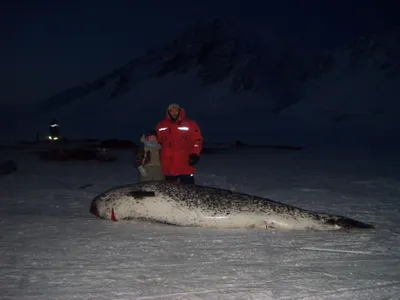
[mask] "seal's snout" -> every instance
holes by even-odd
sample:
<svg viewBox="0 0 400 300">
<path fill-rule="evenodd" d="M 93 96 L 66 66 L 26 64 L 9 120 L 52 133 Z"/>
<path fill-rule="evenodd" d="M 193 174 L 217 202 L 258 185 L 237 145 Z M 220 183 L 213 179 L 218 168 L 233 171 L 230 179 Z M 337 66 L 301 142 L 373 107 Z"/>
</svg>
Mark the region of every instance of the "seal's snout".
<svg viewBox="0 0 400 300">
<path fill-rule="evenodd" d="M 98 217 L 100 217 L 99 211 L 97 207 L 96 203 L 92 202 L 90 208 L 90 213 Z"/>
</svg>

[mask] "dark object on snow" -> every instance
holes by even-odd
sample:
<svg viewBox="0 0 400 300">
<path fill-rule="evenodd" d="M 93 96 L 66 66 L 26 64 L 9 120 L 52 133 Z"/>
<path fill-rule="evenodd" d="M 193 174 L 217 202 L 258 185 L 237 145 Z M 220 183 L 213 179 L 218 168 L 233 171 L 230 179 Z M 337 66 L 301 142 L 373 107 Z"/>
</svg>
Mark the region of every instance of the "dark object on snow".
<svg viewBox="0 0 400 300">
<path fill-rule="evenodd" d="M 109 161 L 113 159 L 114 158 L 110 156 L 109 153 L 108 149 L 104 148 L 97 148 L 96 151 L 96 159 L 99 161 Z"/>
<path fill-rule="evenodd" d="M 232 148 L 232 145 L 222 142 L 214 142 L 210 143 L 207 143 L 203 144 L 203 148 L 202 149 L 201 154 L 211 154 L 218 153 L 229 150 Z"/>
<path fill-rule="evenodd" d="M 204 154 L 209 154 L 220 153 L 224 151 L 226 151 L 230 149 L 229 147 L 203 147 L 201 153 Z"/>
<path fill-rule="evenodd" d="M 11 160 L 9 160 L 0 164 L 0 175 L 6 175 L 11 173 L 17 171 L 17 166 L 15 162 Z"/>
<path fill-rule="evenodd" d="M 241 141 L 237 140 L 235 143 L 236 147 L 240 147 L 245 145 L 241 142 Z"/>
<path fill-rule="evenodd" d="M 95 160 L 102 162 L 111 162 L 116 160 L 116 157 L 109 156 L 105 159 L 99 158 L 96 150 L 92 150 L 81 148 L 75 148 L 73 149 L 53 149 L 49 150 L 39 153 L 39 157 L 41 160 L 52 161 L 67 161 L 78 160 L 82 161 Z"/>
<path fill-rule="evenodd" d="M 81 189 L 85 189 L 85 188 L 93 186 L 93 184 L 87 184 L 80 186 L 77 188 Z"/>
<path fill-rule="evenodd" d="M 280 145 L 265 145 L 259 144 L 261 145 L 253 144 L 247 144 L 240 141 L 236 141 L 235 144 L 236 147 L 258 148 L 270 148 L 274 149 L 293 150 L 303 150 L 303 148 L 302 146 L 298 146 Z"/>
</svg>

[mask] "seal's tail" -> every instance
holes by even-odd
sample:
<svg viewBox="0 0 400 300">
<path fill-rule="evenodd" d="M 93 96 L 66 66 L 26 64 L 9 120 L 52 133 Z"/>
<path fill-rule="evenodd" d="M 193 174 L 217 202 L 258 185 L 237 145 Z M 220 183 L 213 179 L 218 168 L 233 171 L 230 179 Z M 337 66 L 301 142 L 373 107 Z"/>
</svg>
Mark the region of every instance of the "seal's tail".
<svg viewBox="0 0 400 300">
<path fill-rule="evenodd" d="M 331 225 L 335 226 L 335 225 L 340 227 L 343 229 L 375 229 L 375 226 L 371 224 L 365 223 L 357 220 L 342 216 L 330 216 L 325 219 L 325 223 Z"/>
</svg>

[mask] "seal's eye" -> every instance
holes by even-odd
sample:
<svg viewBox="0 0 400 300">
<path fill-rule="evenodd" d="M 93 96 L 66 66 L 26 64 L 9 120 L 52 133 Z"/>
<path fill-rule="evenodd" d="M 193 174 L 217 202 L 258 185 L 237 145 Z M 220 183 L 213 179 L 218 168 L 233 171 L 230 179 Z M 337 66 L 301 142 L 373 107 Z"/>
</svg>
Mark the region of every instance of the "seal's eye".
<svg viewBox="0 0 400 300">
<path fill-rule="evenodd" d="M 127 193 L 127 195 L 136 199 L 142 199 L 146 197 L 155 197 L 155 193 L 152 191 L 145 191 L 139 190 L 137 191 L 132 191 Z"/>
</svg>

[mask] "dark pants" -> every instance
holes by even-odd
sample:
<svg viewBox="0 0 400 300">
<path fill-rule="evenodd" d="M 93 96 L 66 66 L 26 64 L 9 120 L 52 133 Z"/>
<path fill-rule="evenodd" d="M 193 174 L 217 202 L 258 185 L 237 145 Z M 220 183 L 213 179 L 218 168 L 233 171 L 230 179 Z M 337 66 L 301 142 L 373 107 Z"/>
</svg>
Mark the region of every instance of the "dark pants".
<svg viewBox="0 0 400 300">
<path fill-rule="evenodd" d="M 165 176 L 165 180 L 169 182 L 176 182 L 179 180 L 180 183 L 183 184 L 195 184 L 195 180 L 194 175 L 187 174 L 189 175 L 183 174 L 185 175 L 171 176 Z"/>
</svg>

